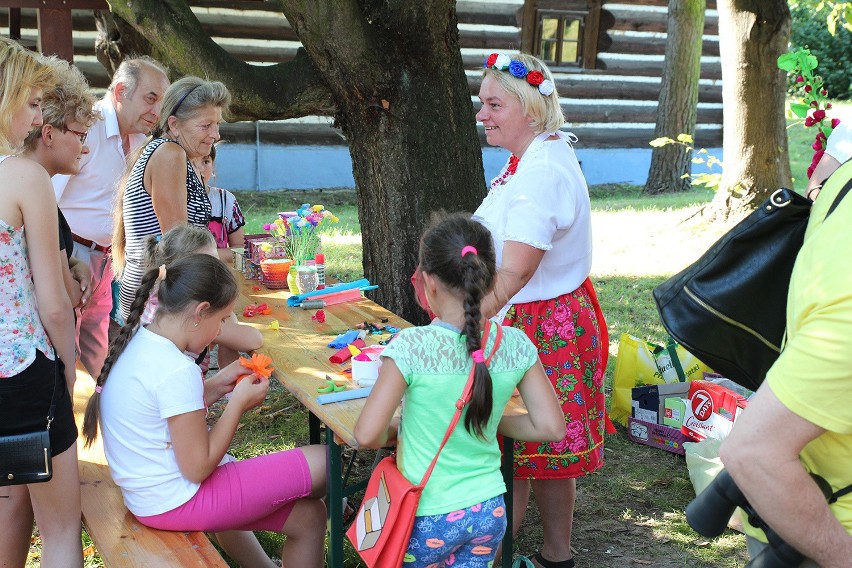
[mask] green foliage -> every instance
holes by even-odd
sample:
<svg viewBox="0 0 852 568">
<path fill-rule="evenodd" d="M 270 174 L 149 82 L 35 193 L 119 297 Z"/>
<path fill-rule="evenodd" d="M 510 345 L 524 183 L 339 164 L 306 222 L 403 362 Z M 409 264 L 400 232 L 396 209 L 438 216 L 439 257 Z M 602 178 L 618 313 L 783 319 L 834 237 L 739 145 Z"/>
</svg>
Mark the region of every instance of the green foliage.
<svg viewBox="0 0 852 568">
<path fill-rule="evenodd" d="M 830 97 L 838 99 L 852 99 L 850 88 L 852 81 L 848 70 L 852 67 L 852 13 L 852 2 L 805 1 L 791 2 L 792 27 L 791 34 L 791 51 L 801 48 L 809 48 L 811 53 L 820 63 L 820 73 Z M 788 91 L 792 94 L 797 91 L 795 77 L 788 78 Z"/>
<path fill-rule="evenodd" d="M 685 133 L 681 133 L 674 139 L 667 137 L 661 137 L 648 142 L 653 148 L 662 147 L 673 144 L 683 146 L 688 151 L 694 151 L 695 155 L 692 159 L 692 163 L 697 164 L 706 164 L 708 171 L 695 174 L 689 173 L 683 174 L 682 179 L 692 178 L 691 185 L 704 187 L 708 189 L 717 190 L 721 181 L 722 176 L 721 172 L 711 172 L 714 166 L 718 166 L 721 171 L 723 168 L 723 163 L 719 159 L 712 155 L 704 148 L 696 151 L 693 146 L 693 137 Z"/>
</svg>

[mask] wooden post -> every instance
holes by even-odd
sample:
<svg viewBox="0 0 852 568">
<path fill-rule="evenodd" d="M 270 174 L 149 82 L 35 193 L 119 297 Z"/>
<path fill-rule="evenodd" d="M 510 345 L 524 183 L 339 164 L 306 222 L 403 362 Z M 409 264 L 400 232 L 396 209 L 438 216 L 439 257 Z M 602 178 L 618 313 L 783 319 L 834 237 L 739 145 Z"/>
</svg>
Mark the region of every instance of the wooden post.
<svg viewBox="0 0 852 568">
<path fill-rule="evenodd" d="M 105 10 L 110 8 L 105 0 L 0 0 L 0 7 L 10 7 L 10 37 L 13 32 L 13 15 L 16 15 L 18 37 L 20 37 L 20 8 L 37 8 L 38 36 L 38 50 L 46 55 L 55 55 L 73 63 L 72 18 L 71 9 L 86 9 Z"/>
<path fill-rule="evenodd" d="M 45 55 L 54 55 L 73 63 L 72 15 L 69 8 L 40 8 L 37 13 L 38 31 L 38 50 Z"/>
<path fill-rule="evenodd" d="M 15 40 L 20 40 L 21 36 L 21 12 L 20 8 L 9 8 L 9 38 Z"/>
</svg>

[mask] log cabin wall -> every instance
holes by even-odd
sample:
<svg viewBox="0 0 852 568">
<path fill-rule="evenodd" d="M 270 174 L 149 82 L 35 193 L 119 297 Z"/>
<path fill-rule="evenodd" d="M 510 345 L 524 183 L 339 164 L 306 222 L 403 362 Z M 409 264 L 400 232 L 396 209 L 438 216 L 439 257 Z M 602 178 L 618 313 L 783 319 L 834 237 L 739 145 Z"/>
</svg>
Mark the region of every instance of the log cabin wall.
<svg viewBox="0 0 852 568">
<path fill-rule="evenodd" d="M 565 129 L 577 134 L 581 148 L 646 148 L 653 137 L 666 41 L 667 0 L 459 0 L 457 4 L 462 55 L 475 109 L 479 108 L 478 94 L 482 63 L 489 53 L 496 50 L 516 51 L 521 48 L 540 56 L 542 48 L 551 56 L 558 52 L 551 39 L 568 38 L 559 49 L 560 61 L 551 64 L 568 123 Z M 275 0 L 189 0 L 194 12 L 211 36 L 237 58 L 254 63 L 266 64 L 290 60 L 300 45 L 297 37 L 282 15 Z M 721 147 L 722 99 L 716 0 L 708 0 L 701 70 L 696 146 Z M 333 128 L 329 117 L 307 117 L 288 121 L 231 124 L 223 127 L 223 139 L 247 143 L 346 145 L 345 139 Z M 94 42 L 97 32 L 91 10 L 72 10 L 74 60 L 97 90 L 107 87 L 109 76 L 94 56 Z M 36 10 L 21 9 L 20 25 L 22 41 L 35 45 L 37 38 Z M 10 23 L 9 8 L 0 8 L 0 32 L 8 36 Z M 559 36 L 553 36 L 557 19 Z"/>
</svg>

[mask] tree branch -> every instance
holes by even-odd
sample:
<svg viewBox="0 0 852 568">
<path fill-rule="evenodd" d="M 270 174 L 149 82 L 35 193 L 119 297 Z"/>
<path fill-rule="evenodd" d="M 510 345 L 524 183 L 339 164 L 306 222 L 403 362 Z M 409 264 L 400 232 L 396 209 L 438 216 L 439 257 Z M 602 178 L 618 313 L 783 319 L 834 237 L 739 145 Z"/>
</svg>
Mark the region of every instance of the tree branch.
<svg viewBox="0 0 852 568">
<path fill-rule="evenodd" d="M 231 112 L 233 119 L 282 119 L 310 115 L 333 115 L 336 108 L 329 89 L 307 55 L 301 48 L 292 61 L 269 66 L 254 66 L 238 60 L 211 39 L 203 29 L 185 0 L 108 0 L 111 12 L 128 23 L 151 42 L 153 56 L 182 74 L 191 74 L 221 81 L 227 85 L 233 97 Z"/>
<path fill-rule="evenodd" d="M 351 97 L 354 93 L 360 100 L 370 100 L 381 87 L 373 80 L 378 74 L 366 72 L 359 76 L 357 85 L 351 83 L 351 74 L 345 71 L 361 67 L 367 70 L 379 69 L 388 54 L 382 53 L 377 40 L 377 22 L 371 19 L 377 17 L 370 8 L 362 7 L 357 0 L 279 0 L 282 11 L 320 72 L 328 81 L 329 86 L 339 100 Z"/>
</svg>

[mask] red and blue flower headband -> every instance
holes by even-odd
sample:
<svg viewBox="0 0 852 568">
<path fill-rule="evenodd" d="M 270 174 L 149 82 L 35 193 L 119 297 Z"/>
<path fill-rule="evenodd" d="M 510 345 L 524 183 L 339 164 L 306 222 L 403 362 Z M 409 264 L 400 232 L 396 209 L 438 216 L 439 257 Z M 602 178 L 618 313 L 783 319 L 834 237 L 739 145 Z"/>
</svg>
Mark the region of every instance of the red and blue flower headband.
<svg viewBox="0 0 852 568">
<path fill-rule="evenodd" d="M 511 59 L 508 55 L 494 52 L 490 54 L 486 60 L 484 66 L 487 69 L 492 69 L 500 71 L 507 71 L 512 75 L 520 79 L 525 79 L 528 84 L 537 88 L 540 93 L 544 96 L 548 96 L 554 92 L 555 86 L 551 80 L 546 79 L 542 72 L 535 70 L 530 71 L 524 63 L 518 60 Z"/>
</svg>

